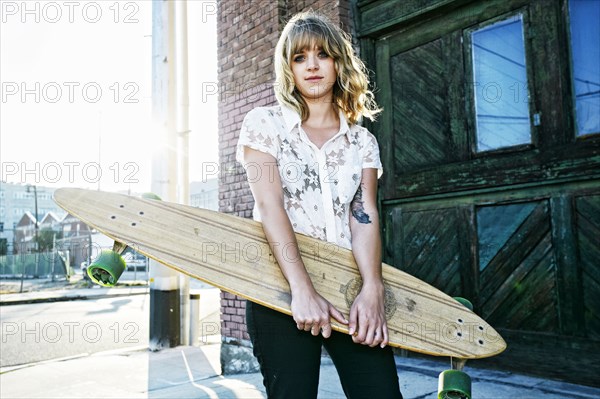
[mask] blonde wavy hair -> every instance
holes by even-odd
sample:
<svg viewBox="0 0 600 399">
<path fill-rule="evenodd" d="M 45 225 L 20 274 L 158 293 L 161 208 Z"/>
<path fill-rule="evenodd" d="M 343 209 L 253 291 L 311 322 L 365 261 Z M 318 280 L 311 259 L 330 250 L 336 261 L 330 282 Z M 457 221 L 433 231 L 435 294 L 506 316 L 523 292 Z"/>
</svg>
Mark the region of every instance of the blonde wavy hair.
<svg viewBox="0 0 600 399">
<path fill-rule="evenodd" d="M 324 51 L 328 56 L 333 58 L 337 76 L 333 89 L 333 102 L 338 109 L 342 110 L 351 124 L 357 123 L 363 117 L 373 120 L 381 110 L 375 102 L 373 94 L 368 88 L 369 84 L 365 65 L 354 53 L 349 36 L 325 17 L 312 11 L 308 11 L 294 15 L 283 29 L 275 50 L 275 67 L 276 79 L 274 87 L 277 100 L 297 111 L 303 121 L 309 117 L 309 108 L 305 101 L 296 88 L 291 67 L 292 57 L 302 51 L 315 45 Z"/>
</svg>

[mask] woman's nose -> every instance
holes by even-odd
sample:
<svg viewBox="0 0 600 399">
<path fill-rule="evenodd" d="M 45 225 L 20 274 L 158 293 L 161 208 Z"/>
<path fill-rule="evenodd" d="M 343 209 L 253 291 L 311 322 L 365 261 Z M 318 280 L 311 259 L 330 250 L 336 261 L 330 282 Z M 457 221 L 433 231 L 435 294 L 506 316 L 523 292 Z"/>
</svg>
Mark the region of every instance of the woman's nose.
<svg viewBox="0 0 600 399">
<path fill-rule="evenodd" d="M 319 69 L 319 65 L 318 58 L 316 55 L 309 55 L 308 58 L 307 69 L 311 70 L 315 70 Z"/>
</svg>

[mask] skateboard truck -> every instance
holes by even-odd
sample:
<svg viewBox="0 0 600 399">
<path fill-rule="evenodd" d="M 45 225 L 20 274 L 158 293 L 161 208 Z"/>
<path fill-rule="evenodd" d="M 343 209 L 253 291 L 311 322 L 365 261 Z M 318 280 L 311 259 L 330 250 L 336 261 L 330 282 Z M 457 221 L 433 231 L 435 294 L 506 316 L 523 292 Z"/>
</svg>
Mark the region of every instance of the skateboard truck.
<svg viewBox="0 0 600 399">
<path fill-rule="evenodd" d="M 451 357 L 451 369 L 443 371 L 439 376 L 438 395 L 438 399 L 471 399 L 471 380 L 468 374 L 462 371 L 466 363 L 467 359 L 455 358 Z M 473 311 L 473 306 L 471 302 L 464 298 L 459 297 L 455 297 L 456 300 L 463 305 Z"/>
</svg>

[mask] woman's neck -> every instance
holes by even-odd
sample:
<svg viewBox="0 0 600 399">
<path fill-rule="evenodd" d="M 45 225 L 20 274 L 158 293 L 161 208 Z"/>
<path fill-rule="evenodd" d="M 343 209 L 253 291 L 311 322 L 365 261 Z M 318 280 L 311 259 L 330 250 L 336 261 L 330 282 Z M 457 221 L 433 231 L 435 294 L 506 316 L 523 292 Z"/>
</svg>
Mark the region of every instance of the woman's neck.
<svg viewBox="0 0 600 399">
<path fill-rule="evenodd" d="M 322 128 L 334 126 L 339 126 L 339 116 L 337 110 L 333 102 L 322 99 L 314 100 L 305 99 L 309 110 L 309 116 L 306 121 L 303 122 L 303 126 Z"/>
<path fill-rule="evenodd" d="M 339 131 L 340 125 L 339 114 L 337 113 L 337 109 L 332 102 L 327 102 L 320 100 L 311 102 L 307 101 L 309 109 L 309 115 L 308 119 L 302 122 L 302 128 L 307 135 L 310 141 L 320 149 L 330 139 Z"/>
</svg>

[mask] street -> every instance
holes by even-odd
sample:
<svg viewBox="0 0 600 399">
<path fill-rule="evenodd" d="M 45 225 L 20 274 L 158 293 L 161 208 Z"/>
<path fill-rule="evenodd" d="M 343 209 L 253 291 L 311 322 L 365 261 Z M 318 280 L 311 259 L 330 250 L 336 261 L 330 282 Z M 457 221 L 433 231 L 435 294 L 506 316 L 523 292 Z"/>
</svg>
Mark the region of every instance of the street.
<svg viewBox="0 0 600 399">
<path fill-rule="evenodd" d="M 149 331 L 149 295 L 132 295 L 100 299 L 7 306 L 0 307 L 0 367 L 12 366 L 53 359 L 77 356 L 111 350 L 147 347 Z M 199 290 L 201 294 L 200 311 L 200 341 L 214 340 L 219 333 L 219 290 L 212 288 Z"/>
<path fill-rule="evenodd" d="M 148 317 L 149 295 L 136 295 L 128 297 L 106 298 L 95 300 L 62 302 L 7 306 L 1 309 L 0 334 L 1 346 L 0 367 L 4 367 L 109 350 L 148 345 Z"/>
</svg>

